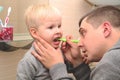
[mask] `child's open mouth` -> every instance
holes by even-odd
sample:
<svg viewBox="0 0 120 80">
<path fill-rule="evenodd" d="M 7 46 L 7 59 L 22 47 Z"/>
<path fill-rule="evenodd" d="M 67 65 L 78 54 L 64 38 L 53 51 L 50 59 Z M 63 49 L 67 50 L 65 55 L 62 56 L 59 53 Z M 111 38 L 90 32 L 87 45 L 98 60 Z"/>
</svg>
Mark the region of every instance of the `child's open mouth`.
<svg viewBox="0 0 120 80">
<path fill-rule="evenodd" d="M 57 42 L 59 41 L 60 42 L 60 40 L 59 39 L 61 38 L 59 37 L 56 38 L 52 41 Z"/>
</svg>

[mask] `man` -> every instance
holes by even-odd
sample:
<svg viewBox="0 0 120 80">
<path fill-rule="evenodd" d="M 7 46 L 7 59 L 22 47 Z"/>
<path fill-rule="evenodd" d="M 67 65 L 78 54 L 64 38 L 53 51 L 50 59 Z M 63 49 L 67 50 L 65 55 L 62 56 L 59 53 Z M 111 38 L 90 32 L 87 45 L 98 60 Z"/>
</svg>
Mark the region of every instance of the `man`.
<svg viewBox="0 0 120 80">
<path fill-rule="evenodd" d="M 104 6 L 96 9 L 86 15 L 80 20 L 79 24 L 80 28 L 79 27 L 80 38 L 80 42 L 78 43 L 78 46 L 76 44 L 71 42 L 71 37 L 69 36 L 65 37 L 67 38 L 67 44 L 62 44 L 62 49 L 67 59 L 68 60 L 73 64 L 73 68 L 72 71 L 76 78 L 78 80 L 120 80 L 120 53 L 120 11 L 119 9 L 112 6 Z M 63 74 L 66 69 L 66 67 L 64 64 L 63 60 L 60 59 L 62 58 L 57 56 L 61 55 L 61 54 L 55 50 L 43 40 L 40 38 L 37 39 L 39 40 L 35 42 L 36 49 L 39 54 L 37 54 L 33 52 L 32 54 L 39 60 L 50 70 L 51 76 L 58 77 L 60 74 L 60 78 L 59 76 L 58 80 L 70 80 L 63 77 L 62 76 Z M 84 60 L 86 63 L 93 62 L 99 62 L 96 66 L 96 68 L 90 73 L 90 70 L 88 66 L 84 64 Z M 79 46 L 79 48 L 81 48 L 83 53 L 86 55 L 82 60 L 82 58 L 79 51 L 78 52 L 77 47 Z M 64 71 L 60 72 L 60 70 L 63 70 L 64 68 Z M 61 66 L 60 67 L 57 65 L 61 64 Z M 89 75 L 90 74 L 90 78 L 88 79 Z"/>
</svg>

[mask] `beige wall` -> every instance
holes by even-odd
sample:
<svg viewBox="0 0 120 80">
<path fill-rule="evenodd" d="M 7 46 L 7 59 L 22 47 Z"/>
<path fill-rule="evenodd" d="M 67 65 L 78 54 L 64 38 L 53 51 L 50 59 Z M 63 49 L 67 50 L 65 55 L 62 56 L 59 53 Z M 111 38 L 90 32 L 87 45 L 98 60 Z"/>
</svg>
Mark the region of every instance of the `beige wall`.
<svg viewBox="0 0 120 80">
<path fill-rule="evenodd" d="M 24 17 L 24 13 L 26 9 L 29 5 L 34 4 L 40 2 L 41 4 L 46 3 L 44 4 L 48 4 L 48 0 L 0 0 L 0 6 L 3 6 L 4 8 L 2 12 L 0 13 L 0 17 L 4 23 L 5 16 L 7 15 L 7 10 L 10 5 L 12 8 L 12 10 L 10 16 L 10 20 L 9 24 L 13 25 L 14 27 L 14 33 L 24 33 L 28 32 L 27 29 L 26 25 L 25 24 Z"/>
<path fill-rule="evenodd" d="M 27 7 L 32 4 L 40 2 L 41 4 L 44 3 L 48 4 L 48 3 L 52 5 L 57 7 L 61 12 L 63 16 L 63 27 L 64 35 L 69 34 L 74 34 L 72 35 L 76 38 L 78 38 L 79 35 L 78 30 L 78 22 L 81 16 L 82 16 L 86 13 L 91 10 L 91 7 L 83 0 L 7 0 L 3 1 L 5 0 L 0 0 L 0 6 L 3 6 L 4 8 L 4 10 L 0 13 L 0 17 L 3 21 L 4 22 L 5 17 L 7 14 L 7 9 L 10 5 L 12 7 L 12 11 L 10 15 L 10 20 L 9 24 L 12 24 L 14 27 L 14 33 L 26 33 L 27 31 L 27 30 L 24 19 L 24 12 Z"/>
<path fill-rule="evenodd" d="M 42 4 L 48 4 L 48 0 L 17 0 L 18 2 L 18 18 L 19 16 L 18 20 L 20 23 L 17 24 L 20 25 L 18 28 L 18 30 L 22 30 L 18 32 L 23 32 L 25 30 L 20 28 L 22 27 L 25 27 L 26 25 L 25 24 L 24 17 L 22 17 L 21 16 L 22 13 L 22 16 L 25 16 L 23 15 L 26 9 L 29 5 L 34 4 L 40 2 Z M 21 25 L 21 21 L 23 24 Z"/>
<path fill-rule="evenodd" d="M 83 0 L 49 0 L 49 4 L 51 4 L 55 6 L 62 12 L 63 18 L 63 27 L 64 35 L 68 34 L 72 34 L 74 37 L 75 38 L 77 39 L 79 37 L 78 28 L 79 28 L 78 24 L 79 20 L 81 17 L 82 16 L 88 12 L 92 9 L 90 5 L 89 5 Z"/>
</svg>

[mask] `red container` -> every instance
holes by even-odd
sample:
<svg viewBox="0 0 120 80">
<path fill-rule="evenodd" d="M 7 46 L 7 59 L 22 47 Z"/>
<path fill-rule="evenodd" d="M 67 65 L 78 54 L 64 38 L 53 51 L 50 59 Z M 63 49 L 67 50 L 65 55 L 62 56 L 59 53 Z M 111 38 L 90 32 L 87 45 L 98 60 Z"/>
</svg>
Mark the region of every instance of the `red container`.
<svg viewBox="0 0 120 80">
<path fill-rule="evenodd" d="M 11 26 L 7 27 L 1 27 L 0 32 L 0 42 L 8 41 L 12 41 L 13 39 L 13 27 Z"/>
</svg>

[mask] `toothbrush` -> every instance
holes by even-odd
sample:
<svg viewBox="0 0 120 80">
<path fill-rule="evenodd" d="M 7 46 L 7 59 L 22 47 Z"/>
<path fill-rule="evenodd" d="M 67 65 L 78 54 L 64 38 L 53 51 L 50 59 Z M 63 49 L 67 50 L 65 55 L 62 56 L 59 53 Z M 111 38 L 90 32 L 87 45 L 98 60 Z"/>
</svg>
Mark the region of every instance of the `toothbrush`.
<svg viewBox="0 0 120 80">
<path fill-rule="evenodd" d="M 0 6 L 0 12 L 4 9 L 2 8 L 4 7 Z"/>
<path fill-rule="evenodd" d="M 6 27 L 9 21 L 9 16 L 11 11 L 11 7 L 9 7 L 8 10 L 7 17 L 6 15 L 4 27 Z"/>
<path fill-rule="evenodd" d="M 1 19 L 0 18 L 0 24 L 2 28 L 3 26 L 3 24 Z"/>
<path fill-rule="evenodd" d="M 61 39 L 57 39 L 64 42 L 68 41 L 64 38 L 59 38 Z M 78 43 L 80 41 L 78 40 L 70 40 L 74 43 Z"/>
</svg>

